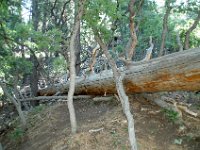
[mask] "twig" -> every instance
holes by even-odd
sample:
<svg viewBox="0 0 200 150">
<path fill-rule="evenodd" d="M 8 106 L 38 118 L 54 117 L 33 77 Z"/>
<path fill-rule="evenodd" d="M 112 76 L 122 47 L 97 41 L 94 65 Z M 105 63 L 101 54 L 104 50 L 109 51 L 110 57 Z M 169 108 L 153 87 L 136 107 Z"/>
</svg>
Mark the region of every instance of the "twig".
<svg viewBox="0 0 200 150">
<path fill-rule="evenodd" d="M 91 133 L 103 131 L 104 128 L 100 128 L 98 129 L 93 129 L 89 130 L 89 133 Z"/>
</svg>

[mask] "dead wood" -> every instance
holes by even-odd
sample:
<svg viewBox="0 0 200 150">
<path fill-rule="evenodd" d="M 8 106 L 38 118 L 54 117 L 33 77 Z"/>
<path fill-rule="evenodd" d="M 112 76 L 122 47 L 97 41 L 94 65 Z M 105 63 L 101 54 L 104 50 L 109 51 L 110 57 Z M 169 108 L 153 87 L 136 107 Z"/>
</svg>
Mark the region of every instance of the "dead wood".
<svg viewBox="0 0 200 150">
<path fill-rule="evenodd" d="M 150 92 L 173 91 L 183 90 L 184 91 L 200 91 L 200 48 L 192 49 L 167 55 L 147 61 L 133 62 L 129 68 L 120 68 L 120 72 L 121 72 L 125 75 L 123 81 L 125 88 L 126 93 L 132 94 L 133 93 Z M 117 92 L 115 86 L 115 84 L 113 76 L 113 72 L 110 70 L 106 70 L 98 74 L 94 74 L 87 76 L 85 80 L 84 77 L 76 79 L 76 84 L 75 95 L 103 95 L 104 93 L 109 94 L 113 94 Z M 50 95 L 54 95 L 58 90 L 62 93 L 67 93 L 69 88 L 69 82 L 65 84 L 58 84 L 39 90 L 39 96 Z"/>
<path fill-rule="evenodd" d="M 21 102 L 26 101 L 39 101 L 37 100 L 43 101 L 58 100 L 63 99 L 67 100 L 68 97 L 66 96 L 41 96 L 37 97 L 23 99 L 20 99 Z M 79 96 L 74 96 L 73 98 L 74 100 L 79 99 L 88 99 L 94 97 L 90 95 L 77 95 Z"/>
<path fill-rule="evenodd" d="M 116 97 L 112 96 L 107 96 L 109 97 L 95 97 L 94 96 L 93 101 L 97 102 L 101 102 L 110 101 L 114 99 Z"/>
</svg>

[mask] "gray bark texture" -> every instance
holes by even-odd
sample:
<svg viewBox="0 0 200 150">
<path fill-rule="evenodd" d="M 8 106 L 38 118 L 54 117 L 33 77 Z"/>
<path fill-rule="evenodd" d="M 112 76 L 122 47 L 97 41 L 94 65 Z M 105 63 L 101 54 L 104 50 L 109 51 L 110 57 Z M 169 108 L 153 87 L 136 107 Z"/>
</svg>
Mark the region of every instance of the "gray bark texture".
<svg viewBox="0 0 200 150">
<path fill-rule="evenodd" d="M 109 63 L 111 66 L 113 73 L 113 77 L 115 82 L 117 93 L 121 102 L 123 110 L 124 113 L 127 119 L 128 125 L 128 129 L 129 139 L 131 147 L 131 150 L 137 150 L 137 144 L 136 139 L 134 125 L 134 121 L 132 113 L 131 115 L 129 100 L 128 96 L 126 94 L 123 83 L 124 76 L 123 72 L 121 72 L 118 70 L 115 62 L 108 50 L 108 48 L 103 42 L 101 38 L 97 35 L 95 37 L 96 40 L 99 44 L 103 50 L 103 51 L 107 58 Z"/>
<path fill-rule="evenodd" d="M 191 49 L 180 52 L 178 52 L 157 58 L 147 61 L 135 62 L 130 66 L 126 68 L 122 68 L 118 69 L 124 74 L 123 85 L 124 83 L 126 93 L 133 94 L 131 93 L 153 92 L 172 91 L 176 91 L 180 90 L 185 91 L 196 91 L 200 90 L 200 48 L 194 48 L 196 49 Z M 117 93 L 115 82 L 113 76 L 113 72 L 110 70 L 106 70 L 98 74 L 92 74 L 87 77 L 81 77 L 76 79 L 76 86 L 75 95 L 102 95 L 105 93 L 110 94 Z M 38 94 L 42 96 L 47 95 L 53 95 L 59 91 L 62 93 L 67 93 L 69 88 L 69 81 L 65 84 L 59 84 L 48 87 L 44 89 L 39 90 Z"/>
<path fill-rule="evenodd" d="M 0 82 L 0 85 L 4 93 L 7 97 L 9 100 L 10 98 L 10 100 L 14 105 L 15 106 L 19 116 L 22 126 L 25 130 L 26 126 L 26 119 L 24 114 L 21 108 L 21 104 L 19 100 L 14 98 L 9 92 L 5 83 Z"/>
<path fill-rule="evenodd" d="M 72 134 L 75 134 L 77 130 L 77 125 L 75 111 L 73 103 L 73 97 L 75 89 L 75 83 L 76 73 L 76 69 L 75 65 L 76 59 L 75 50 L 76 38 L 79 32 L 80 26 L 81 16 L 82 18 L 83 13 L 84 1 L 80 0 L 79 3 L 79 12 L 76 17 L 75 19 L 75 23 L 73 29 L 72 35 L 70 41 L 70 74 L 70 79 L 68 95 L 68 107 L 70 115 L 71 128 Z"/>
</svg>

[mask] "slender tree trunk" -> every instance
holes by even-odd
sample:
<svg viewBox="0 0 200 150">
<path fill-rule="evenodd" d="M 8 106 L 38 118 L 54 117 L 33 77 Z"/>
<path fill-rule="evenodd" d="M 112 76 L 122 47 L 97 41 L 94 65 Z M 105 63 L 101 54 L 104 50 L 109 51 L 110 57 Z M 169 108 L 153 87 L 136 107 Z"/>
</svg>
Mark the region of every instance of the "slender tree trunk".
<svg viewBox="0 0 200 150">
<path fill-rule="evenodd" d="M 126 56 L 128 61 L 132 61 L 132 58 L 135 52 L 135 48 L 137 44 L 137 37 L 134 23 L 134 19 L 135 13 L 133 9 L 135 1 L 136 0 L 130 0 L 128 10 L 129 8 L 129 14 L 130 12 L 129 19 L 129 25 L 131 37 L 129 40 L 129 41 L 126 46 Z"/>
<path fill-rule="evenodd" d="M 79 33 L 80 25 L 81 18 L 83 14 L 84 0 L 80 0 L 79 3 L 79 11 L 75 18 L 75 23 L 73 29 L 72 35 L 70 41 L 70 82 L 68 94 L 68 107 L 70 115 L 71 129 L 73 134 L 77 132 L 77 125 L 75 111 L 73 103 L 73 97 L 75 89 L 75 80 L 76 74 L 75 61 L 76 63 L 75 47 L 77 34 Z M 78 5 L 76 2 L 75 5 Z"/>
<path fill-rule="evenodd" d="M 127 119 L 128 123 L 128 127 L 129 139 L 131 146 L 131 150 L 137 150 L 136 136 L 135 135 L 134 122 L 133 115 L 131 113 L 130 108 L 129 99 L 125 92 L 124 85 L 123 87 L 123 82 L 124 74 L 122 73 L 118 70 L 114 60 L 108 51 L 108 50 L 107 46 L 106 46 L 98 35 L 98 33 L 96 33 L 97 35 L 96 34 L 95 38 L 103 50 L 111 66 L 113 73 L 116 85 L 117 92 L 120 99 L 122 105 L 123 111 Z"/>
<path fill-rule="evenodd" d="M 196 28 L 200 20 L 200 11 L 198 11 L 198 15 L 191 27 L 187 30 L 185 37 L 184 45 L 184 49 L 189 49 L 190 48 L 189 44 L 189 40 L 191 32 Z"/>
<path fill-rule="evenodd" d="M 76 63 L 75 61 L 76 75 L 78 76 L 80 72 L 80 66 L 81 62 L 80 55 L 81 48 L 80 37 L 80 26 L 79 24 L 78 33 L 77 31 L 75 42 L 76 40 L 75 49 Z M 75 6 L 75 13 L 74 11 L 75 15 L 73 16 L 77 16 L 79 12 L 78 7 L 78 5 L 75 5 L 79 3 L 79 0 L 74 0 Z M 77 19 L 73 20 L 76 21 L 76 20 Z M 75 25 L 75 22 L 74 23 Z"/>
<path fill-rule="evenodd" d="M 81 48 L 80 37 L 80 24 L 79 26 L 78 33 L 77 33 L 75 41 L 76 41 L 75 48 L 76 64 L 75 62 L 76 75 L 79 75 L 80 71 L 80 66 L 81 62 L 80 55 Z"/>
<path fill-rule="evenodd" d="M 48 13 L 47 9 L 47 5 L 43 5 L 43 14 L 42 27 L 42 33 L 45 33 L 46 29 L 47 19 L 47 11 Z M 49 1 L 45 0 L 45 4 L 46 3 Z"/>
<path fill-rule="evenodd" d="M 26 126 L 26 119 L 23 112 L 21 108 L 21 104 L 20 101 L 19 101 L 12 96 L 11 95 L 8 91 L 6 85 L 5 84 L 0 82 L 0 86 L 1 86 L 4 93 L 12 102 L 15 106 L 18 113 L 19 117 L 21 121 L 22 126 L 25 130 Z"/>
<path fill-rule="evenodd" d="M 179 47 L 179 51 L 183 51 L 183 47 L 180 37 L 179 33 L 177 31 L 176 36 L 177 43 Z"/>
<path fill-rule="evenodd" d="M 167 1 L 169 2 L 166 2 L 166 12 L 163 19 L 163 28 L 162 35 L 161 40 L 162 38 L 161 45 L 159 55 L 159 56 L 163 56 L 164 55 L 164 51 L 166 39 L 166 37 L 168 30 L 168 18 L 170 14 L 170 12 L 172 8 L 173 7 L 168 6 L 170 5 L 170 1 L 169 3 L 170 0 Z"/>
</svg>

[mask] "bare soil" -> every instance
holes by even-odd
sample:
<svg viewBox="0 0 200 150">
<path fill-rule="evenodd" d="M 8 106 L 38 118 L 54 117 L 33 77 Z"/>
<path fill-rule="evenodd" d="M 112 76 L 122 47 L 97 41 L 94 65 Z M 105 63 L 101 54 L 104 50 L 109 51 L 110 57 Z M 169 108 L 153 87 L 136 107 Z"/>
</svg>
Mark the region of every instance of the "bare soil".
<svg viewBox="0 0 200 150">
<path fill-rule="evenodd" d="M 120 103 L 115 100 L 108 102 L 102 102 L 96 103 L 89 99 L 87 100 L 76 100 L 75 102 L 76 114 L 78 122 L 78 133 L 74 135 L 70 135 L 70 128 L 69 115 L 66 103 L 58 103 L 48 107 L 41 112 L 36 114 L 30 114 L 28 119 L 29 127 L 22 139 L 16 140 L 11 140 L 7 134 L 0 138 L 2 144 L 6 150 L 126 150 L 130 149 L 127 131 L 127 123 L 124 115 L 123 115 Z M 184 128 L 180 125 L 174 123 L 168 119 L 160 108 L 151 104 L 142 98 L 138 98 L 135 96 L 130 96 L 131 106 L 135 121 L 136 134 L 139 150 L 200 150 L 200 120 L 186 117 L 184 118 L 187 123 Z"/>
</svg>

